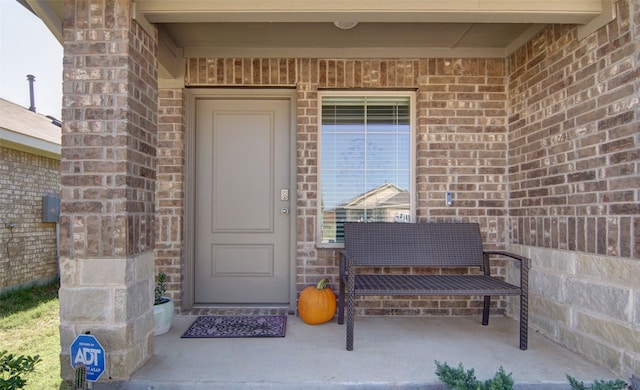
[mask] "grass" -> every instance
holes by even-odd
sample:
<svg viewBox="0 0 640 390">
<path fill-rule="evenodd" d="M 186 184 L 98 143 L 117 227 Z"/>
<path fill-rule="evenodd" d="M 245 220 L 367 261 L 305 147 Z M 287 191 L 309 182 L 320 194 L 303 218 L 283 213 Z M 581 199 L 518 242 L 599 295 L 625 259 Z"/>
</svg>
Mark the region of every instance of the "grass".
<svg viewBox="0 0 640 390">
<path fill-rule="evenodd" d="M 59 303 L 57 294 L 59 287 L 58 281 L 47 285 L 18 290 L 3 294 L 0 298 L 0 350 L 6 350 L 15 355 L 39 355 L 42 361 L 36 365 L 35 371 L 27 376 L 27 383 L 25 389 L 60 390 L 67 390 L 72 388 L 60 378 L 60 351 L 59 322 Z"/>
</svg>

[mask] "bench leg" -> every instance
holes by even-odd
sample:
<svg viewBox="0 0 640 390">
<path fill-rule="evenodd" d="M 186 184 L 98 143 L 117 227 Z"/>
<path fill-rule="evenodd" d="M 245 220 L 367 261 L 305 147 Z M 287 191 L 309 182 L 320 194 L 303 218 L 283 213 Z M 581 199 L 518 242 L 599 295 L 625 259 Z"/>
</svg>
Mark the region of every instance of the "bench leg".
<svg viewBox="0 0 640 390">
<path fill-rule="evenodd" d="M 489 319 L 490 304 L 491 298 L 490 296 L 484 296 L 483 313 L 482 321 L 482 325 L 488 325 Z"/>
<path fill-rule="evenodd" d="M 349 276 L 347 280 L 347 315 L 346 338 L 346 348 L 349 352 L 353 350 L 354 336 L 355 303 L 355 269 L 350 269 Z"/>
<path fill-rule="evenodd" d="M 348 305 L 347 312 L 347 322 L 346 345 L 346 349 L 349 351 L 353 351 L 354 335 L 354 314 Z"/>
<path fill-rule="evenodd" d="M 528 346 L 528 294 L 521 294 L 520 311 L 520 350 L 527 350 Z"/>
<path fill-rule="evenodd" d="M 345 282 L 343 278 L 340 279 L 339 288 L 338 309 L 338 324 L 344 324 L 344 317 L 345 295 Z"/>
</svg>

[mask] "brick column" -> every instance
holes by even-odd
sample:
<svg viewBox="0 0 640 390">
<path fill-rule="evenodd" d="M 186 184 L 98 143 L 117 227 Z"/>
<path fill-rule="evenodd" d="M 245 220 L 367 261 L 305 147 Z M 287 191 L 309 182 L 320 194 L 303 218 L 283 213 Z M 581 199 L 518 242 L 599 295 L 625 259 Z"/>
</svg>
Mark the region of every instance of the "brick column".
<svg viewBox="0 0 640 390">
<path fill-rule="evenodd" d="M 317 169 L 318 115 L 317 104 L 318 84 L 309 76 L 317 72 L 317 60 L 299 60 L 300 80 L 297 86 L 297 133 L 296 137 L 297 151 L 297 172 L 296 176 L 297 204 L 297 247 L 296 251 L 297 265 L 297 290 L 300 291 L 318 276 L 329 273 L 324 269 L 329 265 L 327 261 L 319 261 L 316 246 L 316 218 L 317 202 L 316 198 L 317 184 Z"/>
<path fill-rule="evenodd" d="M 131 1 L 91 0 L 66 0 L 64 10 L 64 56 L 61 171 L 60 259 L 61 265 L 60 318 L 62 377 L 71 378 L 69 347 L 76 335 L 89 331 L 96 336 L 106 350 L 106 371 L 99 380 L 126 379 L 151 356 L 153 346 L 154 218 L 156 175 L 157 76 L 157 35 L 150 36 L 131 17 Z"/>
<path fill-rule="evenodd" d="M 185 213 L 184 192 L 185 166 L 185 95 L 182 88 L 160 88 L 159 93 L 159 99 L 157 159 L 157 169 L 158 187 L 156 197 L 155 236 L 155 257 L 158 270 L 166 273 L 168 277 L 167 293 L 174 301 L 176 309 L 180 310 L 183 301 L 184 263 L 184 234 L 183 230 Z"/>
</svg>

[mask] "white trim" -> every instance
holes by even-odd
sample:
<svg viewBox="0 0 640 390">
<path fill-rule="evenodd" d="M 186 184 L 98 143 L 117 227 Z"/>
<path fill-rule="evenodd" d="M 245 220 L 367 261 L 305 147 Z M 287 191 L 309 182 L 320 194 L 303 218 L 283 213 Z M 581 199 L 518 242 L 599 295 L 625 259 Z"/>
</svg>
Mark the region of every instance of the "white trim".
<svg viewBox="0 0 640 390">
<path fill-rule="evenodd" d="M 297 47 L 263 47 L 257 48 L 245 47 L 241 48 L 227 47 L 184 47 L 184 58 L 248 58 L 253 57 L 268 58 L 396 58 L 504 58 L 507 54 L 504 48 L 445 48 L 423 47 L 363 47 L 341 48 Z"/>
<path fill-rule="evenodd" d="M 198 100 L 215 98 L 219 99 L 248 98 L 271 99 L 290 99 L 290 171 L 289 175 L 290 185 L 290 205 L 297 205 L 297 189 L 296 180 L 297 166 L 296 135 L 297 129 L 296 120 L 297 106 L 295 89 L 244 89 L 240 88 L 230 89 L 206 88 L 208 89 L 185 89 L 186 132 L 185 137 L 185 213 L 184 226 L 185 284 L 183 290 L 182 310 L 188 310 L 194 307 L 195 269 L 195 169 L 196 158 L 195 153 L 196 108 Z M 289 313 L 295 313 L 297 302 L 296 284 L 297 280 L 297 212 L 292 212 L 288 214 L 290 219 L 289 254 L 290 263 L 289 270 Z"/>
<path fill-rule="evenodd" d="M 463 23 L 469 21 L 488 23 L 507 23 L 522 22 L 545 23 L 585 23 L 600 12 L 599 0 L 458 0 L 454 1 L 440 0 L 407 0 L 392 2 L 385 0 L 334 0 L 312 1 L 288 0 L 198 0 L 186 1 L 164 0 L 146 0 L 141 3 L 140 10 L 150 23 L 241 22 L 333 22 L 337 20 L 352 20 L 362 22 L 406 22 Z"/>
<path fill-rule="evenodd" d="M 330 244 L 326 243 L 322 243 L 322 220 L 321 215 L 322 211 L 321 207 L 322 203 L 322 185 L 321 180 L 322 174 L 321 165 L 321 155 L 322 157 L 321 142 L 322 112 L 322 98 L 329 96 L 347 96 L 362 97 L 367 96 L 382 97 L 386 96 L 401 97 L 409 97 L 410 105 L 410 155 L 410 178 L 412 185 L 409 192 L 411 221 L 416 222 L 417 190 L 416 161 L 417 155 L 417 148 L 416 91 L 396 90 L 380 91 L 374 90 L 340 91 L 324 90 L 318 92 L 317 99 L 318 124 L 317 155 L 317 192 L 316 205 L 317 203 L 316 216 L 317 221 L 316 228 L 316 247 L 321 248 L 344 248 L 344 244 L 338 243 Z"/>
<path fill-rule="evenodd" d="M 543 24 L 537 24 L 533 25 L 524 32 L 518 37 L 509 44 L 505 50 L 505 57 L 506 57 L 512 54 L 518 49 L 528 42 L 547 26 Z"/>
<path fill-rule="evenodd" d="M 183 87 L 184 85 L 185 60 L 183 54 L 183 49 L 176 46 L 170 35 L 166 32 L 164 28 L 158 28 L 158 80 L 164 79 L 175 80 L 181 84 L 179 87 Z"/>
<path fill-rule="evenodd" d="M 62 18 L 57 15 L 51 5 L 51 1 L 39 0 L 25 0 L 28 5 L 35 14 L 40 18 L 60 44 L 63 44 L 63 33 Z"/>
<path fill-rule="evenodd" d="M 578 40 L 582 40 L 591 34 L 595 32 L 606 25 L 610 22 L 616 19 L 615 5 L 612 0 L 602 0 L 602 12 L 585 25 L 578 26 Z"/>
<path fill-rule="evenodd" d="M 1 146 L 50 158 L 60 160 L 61 150 L 61 145 L 47 141 L 1 128 L 0 129 L 0 146 Z"/>
<path fill-rule="evenodd" d="M 184 213 L 183 228 L 184 232 L 183 241 L 185 266 L 183 270 L 185 281 L 182 288 L 183 296 L 181 307 L 182 310 L 189 310 L 193 307 L 195 300 L 195 274 L 195 181 L 193 177 L 195 174 L 195 147 L 196 97 L 192 90 L 184 89 L 185 109 L 184 108 L 185 142 L 185 161 L 184 184 Z"/>
<path fill-rule="evenodd" d="M 142 28 L 152 39 L 156 39 L 156 28 L 149 22 L 145 16 L 140 10 L 140 0 L 133 0 L 130 6 L 131 18 L 137 22 Z"/>
</svg>

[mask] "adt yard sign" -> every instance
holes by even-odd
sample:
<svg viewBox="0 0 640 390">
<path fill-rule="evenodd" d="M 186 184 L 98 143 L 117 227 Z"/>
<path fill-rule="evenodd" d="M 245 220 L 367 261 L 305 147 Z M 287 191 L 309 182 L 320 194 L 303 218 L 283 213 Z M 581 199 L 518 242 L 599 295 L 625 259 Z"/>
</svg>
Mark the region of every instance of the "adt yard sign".
<svg viewBox="0 0 640 390">
<path fill-rule="evenodd" d="M 80 363 L 86 367 L 86 381 L 96 382 L 98 379 L 105 370 L 105 350 L 93 335 L 78 335 L 71 345 L 70 348 L 71 367 L 75 369 Z"/>
</svg>

